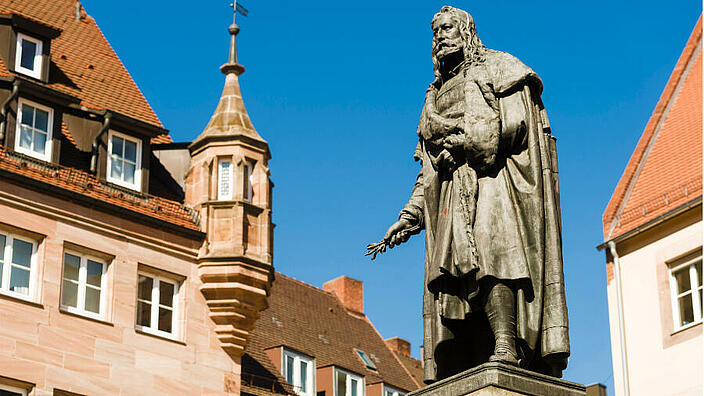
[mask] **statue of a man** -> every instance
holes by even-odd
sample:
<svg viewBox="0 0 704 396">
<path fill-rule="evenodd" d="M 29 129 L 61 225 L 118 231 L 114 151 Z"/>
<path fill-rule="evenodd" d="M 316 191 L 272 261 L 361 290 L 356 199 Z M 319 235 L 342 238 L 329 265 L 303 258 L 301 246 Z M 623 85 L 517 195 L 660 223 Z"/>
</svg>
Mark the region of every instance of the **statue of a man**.
<svg viewBox="0 0 704 396">
<path fill-rule="evenodd" d="M 445 5 L 432 19 L 434 79 L 427 91 L 417 135 L 419 139 L 414 156 L 422 165 L 409 201 L 400 213 L 399 220 L 389 228 L 384 240 L 390 247 L 404 242 L 421 228 L 426 229 L 425 284 L 423 300 L 425 381 L 430 383 L 488 361 L 497 361 L 560 377 L 570 352 L 561 247 L 561 230 L 556 149 L 541 100 L 542 83 L 536 73 L 512 55 L 486 48 L 477 35 L 473 18 L 465 11 Z"/>
</svg>

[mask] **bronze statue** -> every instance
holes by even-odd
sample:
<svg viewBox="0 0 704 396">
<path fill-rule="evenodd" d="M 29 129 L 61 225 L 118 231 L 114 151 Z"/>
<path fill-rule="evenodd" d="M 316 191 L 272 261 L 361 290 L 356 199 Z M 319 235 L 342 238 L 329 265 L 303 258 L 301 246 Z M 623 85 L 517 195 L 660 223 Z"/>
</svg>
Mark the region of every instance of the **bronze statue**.
<svg viewBox="0 0 704 396">
<path fill-rule="evenodd" d="M 404 242 L 422 229 L 426 229 L 425 284 L 423 300 L 425 382 L 434 382 L 488 361 L 497 361 L 560 377 L 570 354 L 561 247 L 561 227 L 556 148 L 541 100 L 542 82 L 535 72 L 510 54 L 485 48 L 477 35 L 473 18 L 465 11 L 445 5 L 432 19 L 434 80 L 428 89 L 417 132 L 419 140 L 413 157 L 422 164 L 409 201 L 380 243 L 368 245 L 369 254 L 377 254 Z"/>
</svg>

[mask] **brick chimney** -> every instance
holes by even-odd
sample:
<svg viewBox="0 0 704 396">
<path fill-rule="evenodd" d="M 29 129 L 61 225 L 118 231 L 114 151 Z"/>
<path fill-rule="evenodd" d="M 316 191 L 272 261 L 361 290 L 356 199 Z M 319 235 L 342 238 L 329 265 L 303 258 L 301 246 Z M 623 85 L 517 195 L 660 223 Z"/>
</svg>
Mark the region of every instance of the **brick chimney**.
<svg viewBox="0 0 704 396">
<path fill-rule="evenodd" d="M 386 340 L 385 341 L 387 345 L 394 353 L 408 357 L 411 357 L 410 352 L 410 342 L 398 337 L 394 337 Z"/>
<path fill-rule="evenodd" d="M 342 276 L 327 282 L 323 285 L 323 290 L 330 292 L 335 294 L 345 307 L 347 309 L 356 313 L 363 314 L 363 282 L 346 276 Z"/>
</svg>

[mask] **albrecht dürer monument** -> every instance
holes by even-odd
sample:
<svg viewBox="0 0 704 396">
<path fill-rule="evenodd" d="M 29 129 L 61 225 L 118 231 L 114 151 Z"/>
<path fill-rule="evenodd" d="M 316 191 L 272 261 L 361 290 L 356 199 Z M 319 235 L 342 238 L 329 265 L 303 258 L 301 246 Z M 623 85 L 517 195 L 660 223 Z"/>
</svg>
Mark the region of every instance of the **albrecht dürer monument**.
<svg viewBox="0 0 704 396">
<path fill-rule="evenodd" d="M 413 157 L 422 163 L 410 199 L 381 242 L 369 246 L 371 255 L 407 241 L 410 236 L 425 228 L 425 284 L 423 300 L 425 382 L 431 383 L 487 362 L 500 362 L 556 377 L 561 377 L 570 353 L 561 246 L 561 227 L 556 148 L 541 100 L 542 82 L 535 72 L 512 55 L 486 48 L 478 37 L 473 19 L 466 11 L 446 6 L 432 18 L 434 79 L 428 88 L 417 132 L 418 143 Z"/>
</svg>

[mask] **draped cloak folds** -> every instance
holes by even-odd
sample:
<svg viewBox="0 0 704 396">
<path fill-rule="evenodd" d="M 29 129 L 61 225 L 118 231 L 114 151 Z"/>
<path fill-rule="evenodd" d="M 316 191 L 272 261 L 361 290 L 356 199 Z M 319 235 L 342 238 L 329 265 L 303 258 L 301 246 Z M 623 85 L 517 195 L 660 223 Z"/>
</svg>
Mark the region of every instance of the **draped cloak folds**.
<svg viewBox="0 0 704 396">
<path fill-rule="evenodd" d="M 425 282 L 423 301 L 425 382 L 440 380 L 437 362 L 440 345 L 459 336 L 449 323 L 470 321 L 481 308 L 482 285 L 490 278 L 512 285 L 516 291 L 517 344 L 522 367 L 560 377 L 569 355 L 568 325 L 561 246 L 561 225 L 556 147 L 540 97 L 543 85 L 536 73 L 512 55 L 488 49 L 484 61 L 465 66 L 457 76 L 447 81 L 440 88 L 430 87 L 418 130 L 419 140 L 415 155 L 422 165 L 409 201 L 399 215 L 426 229 Z M 460 117 L 466 140 L 461 154 L 449 155 L 430 130 L 428 119 L 432 110 L 447 118 Z M 449 348 L 453 354 L 473 353 Z"/>
</svg>

